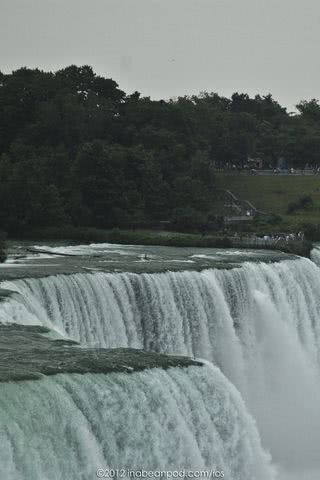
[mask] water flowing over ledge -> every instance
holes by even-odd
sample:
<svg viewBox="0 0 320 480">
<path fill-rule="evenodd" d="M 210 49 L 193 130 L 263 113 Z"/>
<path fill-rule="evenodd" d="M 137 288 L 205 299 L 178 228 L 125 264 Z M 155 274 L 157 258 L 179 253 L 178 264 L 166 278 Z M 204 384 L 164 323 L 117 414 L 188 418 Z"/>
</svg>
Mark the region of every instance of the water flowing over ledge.
<svg viewBox="0 0 320 480">
<path fill-rule="evenodd" d="M 318 449 L 320 438 L 319 406 L 320 402 L 320 268 L 309 259 L 297 259 L 271 263 L 244 263 L 241 267 L 230 270 L 214 270 L 135 274 L 131 273 L 92 273 L 54 276 L 41 279 L 31 279 L 2 282 L 1 288 L 14 292 L 0 304 L 0 319 L 1 323 L 38 324 L 55 330 L 65 337 L 79 341 L 83 346 L 113 348 L 135 348 L 164 353 L 171 353 L 206 359 L 215 364 L 240 392 L 249 411 L 255 419 L 264 445 L 270 451 L 275 462 L 288 472 L 284 478 L 313 478 L 308 472 L 320 472 Z"/>
<path fill-rule="evenodd" d="M 198 367 L 192 366 L 187 368 L 154 369 L 130 374 L 121 373 L 74 375 L 58 375 L 35 381 L 1 384 L 0 395 L 0 438 L 1 444 L 0 459 L 1 471 L 5 478 L 17 480 L 65 480 L 71 478 L 80 478 L 84 480 L 95 478 L 97 468 L 161 470 L 199 470 L 207 468 L 224 471 L 225 477 L 231 480 L 274 480 L 274 471 L 270 464 L 270 457 L 263 452 L 254 422 L 247 412 L 239 393 L 225 378 L 217 368 L 208 366 Z"/>
<path fill-rule="evenodd" d="M 108 348 L 129 347 L 167 353 L 174 353 L 205 358 L 225 368 L 229 364 L 229 371 L 241 364 L 239 356 L 241 346 L 250 346 L 256 339 L 257 317 L 261 303 L 260 292 L 271 303 L 283 321 L 293 329 L 300 342 L 315 362 L 319 362 L 320 336 L 320 303 L 318 299 L 320 288 L 319 268 L 307 258 L 268 264 L 247 262 L 240 268 L 229 270 L 215 270 L 170 272 L 155 274 L 107 273 L 99 272 L 90 274 L 60 275 L 43 278 L 1 282 L 2 291 L 14 292 L 11 297 L 0 305 L 0 322 L 47 326 L 65 337 L 73 339 L 87 346 L 99 346 Z"/>
<path fill-rule="evenodd" d="M 270 458 L 262 449 L 259 434 L 238 392 L 216 367 L 189 358 L 140 351 L 132 349 L 92 349 L 81 347 L 71 340 L 52 338 L 51 332 L 45 327 L 10 324 L 0 326 L 0 436 L 1 446 L 0 457 L 1 473 L 5 478 L 17 480 L 62 480 L 75 477 L 85 480 L 96 477 L 97 470 L 117 469 L 122 471 L 122 478 L 130 478 L 128 471 L 141 470 L 157 471 L 170 470 L 206 470 L 226 474 L 231 480 L 250 479 L 273 480 L 275 474 Z"/>
<path fill-rule="evenodd" d="M 316 265 L 320 266 L 320 246 L 318 245 L 311 250 L 310 258 Z"/>
</svg>

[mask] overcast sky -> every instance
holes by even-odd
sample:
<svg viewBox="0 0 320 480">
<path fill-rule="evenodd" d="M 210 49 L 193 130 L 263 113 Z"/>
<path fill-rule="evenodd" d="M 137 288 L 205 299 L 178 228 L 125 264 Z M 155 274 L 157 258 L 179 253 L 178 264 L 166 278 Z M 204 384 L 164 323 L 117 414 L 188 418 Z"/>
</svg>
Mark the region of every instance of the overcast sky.
<svg viewBox="0 0 320 480">
<path fill-rule="evenodd" d="M 0 70 L 8 72 L 21 66 L 36 67 L 47 70 L 55 70 L 70 64 L 91 64 L 97 73 L 113 78 L 128 93 L 136 90 L 153 98 L 166 98 L 208 90 L 229 96 L 235 91 L 266 94 L 270 93 L 291 110 L 300 99 L 320 98 L 320 0 L 0 0 Z"/>
</svg>

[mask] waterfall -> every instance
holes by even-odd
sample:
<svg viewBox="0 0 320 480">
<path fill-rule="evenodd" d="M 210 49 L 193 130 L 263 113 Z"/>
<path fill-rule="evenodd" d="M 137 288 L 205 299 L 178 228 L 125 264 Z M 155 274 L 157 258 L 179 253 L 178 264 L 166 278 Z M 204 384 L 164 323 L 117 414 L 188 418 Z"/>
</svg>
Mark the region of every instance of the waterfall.
<svg viewBox="0 0 320 480">
<path fill-rule="evenodd" d="M 143 470 L 147 471 L 184 470 L 202 471 L 210 469 L 218 474 L 209 478 L 221 478 L 221 474 L 231 480 L 271 480 L 275 478 L 269 457 L 262 450 L 258 433 L 252 419 L 248 414 L 238 392 L 214 366 L 203 366 L 184 369 L 173 368 L 166 371 L 159 369 L 130 374 L 113 374 L 59 375 L 39 381 L 1 384 L 0 393 L 0 437 L 1 441 L 0 458 L 1 471 L 7 480 L 84 479 L 96 478 L 97 469 L 118 469 L 121 473 L 120 478 L 131 478 L 127 471 Z"/>
<path fill-rule="evenodd" d="M 320 250 L 319 246 L 315 246 L 311 251 L 311 255 L 310 255 L 313 262 L 320 266 Z"/>
<path fill-rule="evenodd" d="M 301 344 L 313 362 L 319 362 L 320 334 L 320 303 L 319 299 L 320 285 L 319 268 L 306 258 L 269 264 L 248 262 L 233 270 L 207 270 L 200 272 L 191 271 L 150 274 L 118 273 L 104 273 L 60 275 L 37 279 L 30 279 L 2 282 L 0 287 L 14 292 L 12 298 L 0 306 L 0 321 L 4 323 L 39 324 L 47 326 L 86 345 L 108 347 L 131 347 L 167 353 L 176 353 L 205 358 L 227 371 L 233 382 L 240 379 L 243 368 L 243 350 L 256 346 L 255 334 L 257 315 L 257 303 L 255 291 L 265 294 L 281 317 L 296 334 Z"/>
<path fill-rule="evenodd" d="M 78 340 L 84 345 L 112 347 L 127 346 L 160 352 L 185 354 L 206 359 L 216 365 L 240 392 L 250 412 L 256 420 L 264 447 L 271 450 L 274 461 L 289 472 L 287 478 L 313 478 L 310 471 L 320 472 L 320 462 L 317 452 L 320 436 L 320 381 L 319 374 L 320 352 L 320 269 L 310 260 L 297 258 L 276 263 L 244 263 L 241 267 L 230 270 L 215 270 L 155 273 L 156 274 L 105 273 L 61 275 L 39 279 L 30 279 L 2 282 L 1 287 L 13 291 L 11 298 L 0 305 L 0 321 L 46 325 L 69 337 Z"/>
</svg>

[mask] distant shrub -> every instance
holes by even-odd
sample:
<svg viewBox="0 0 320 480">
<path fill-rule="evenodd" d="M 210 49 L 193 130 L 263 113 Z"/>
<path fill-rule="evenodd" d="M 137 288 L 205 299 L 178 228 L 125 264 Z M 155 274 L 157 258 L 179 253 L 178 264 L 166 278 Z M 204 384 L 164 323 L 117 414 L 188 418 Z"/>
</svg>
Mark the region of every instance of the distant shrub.
<svg viewBox="0 0 320 480">
<path fill-rule="evenodd" d="M 310 195 L 307 195 L 302 197 L 301 198 L 299 202 L 301 210 L 302 209 L 311 209 L 313 206 L 313 200 Z"/>
<path fill-rule="evenodd" d="M 215 242 L 214 243 L 214 247 L 219 248 L 231 248 L 233 245 L 231 239 L 227 237 L 222 237 L 224 238 L 217 238 Z"/>
<path fill-rule="evenodd" d="M 3 232 L 0 232 L 0 263 L 6 262 L 5 261 L 7 257 L 6 252 L 5 235 Z"/>
<path fill-rule="evenodd" d="M 115 243 L 117 243 L 119 241 L 121 234 L 121 230 L 118 228 L 113 228 L 108 234 L 108 241 Z"/>
<path fill-rule="evenodd" d="M 299 206 L 297 202 L 290 202 L 288 205 L 286 213 L 290 215 L 294 213 L 298 210 L 299 210 Z"/>
<path fill-rule="evenodd" d="M 306 239 L 310 241 L 319 241 L 320 239 L 320 224 L 314 224 L 308 223 L 303 226 L 303 227 Z"/>
<path fill-rule="evenodd" d="M 267 219 L 267 223 L 271 225 L 279 225 L 282 221 L 282 217 L 280 215 L 276 214 L 271 214 Z"/>
<path fill-rule="evenodd" d="M 213 212 L 209 213 L 207 218 L 210 231 L 221 231 L 224 225 L 224 218 L 222 215 L 218 215 L 215 213 L 211 213 Z"/>
<path fill-rule="evenodd" d="M 299 210 L 308 210 L 312 208 L 313 206 L 313 200 L 309 194 L 298 199 L 297 201 L 289 203 L 287 209 L 287 214 L 292 214 Z"/>
<path fill-rule="evenodd" d="M 174 209 L 172 217 L 172 224 L 175 230 L 183 232 L 197 232 L 206 233 L 208 230 L 208 219 L 206 215 L 192 208 L 188 207 L 183 207 Z"/>
</svg>

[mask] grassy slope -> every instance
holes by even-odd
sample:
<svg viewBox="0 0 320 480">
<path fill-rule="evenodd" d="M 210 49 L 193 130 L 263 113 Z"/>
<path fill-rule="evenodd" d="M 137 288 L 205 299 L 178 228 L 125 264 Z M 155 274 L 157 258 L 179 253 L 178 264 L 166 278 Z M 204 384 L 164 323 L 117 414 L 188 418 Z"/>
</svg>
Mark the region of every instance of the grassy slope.
<svg viewBox="0 0 320 480">
<path fill-rule="evenodd" d="M 258 209 L 283 216 L 283 225 L 294 228 L 304 223 L 320 223 L 320 176 L 264 176 L 232 175 L 218 174 L 219 185 L 223 188 L 230 190 L 242 200 L 248 200 L 254 204 Z M 314 206 L 310 211 L 300 211 L 292 215 L 286 215 L 287 206 L 290 202 L 295 201 L 305 195 L 309 195 L 313 198 Z"/>
</svg>

